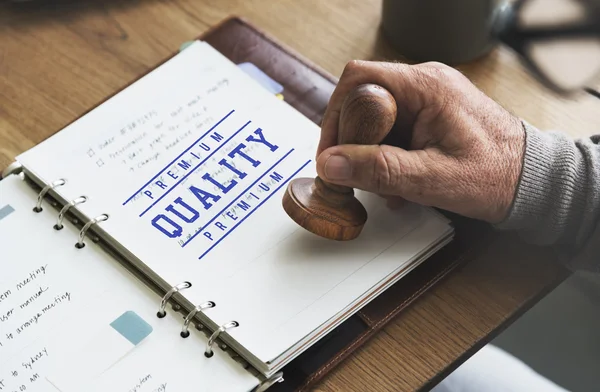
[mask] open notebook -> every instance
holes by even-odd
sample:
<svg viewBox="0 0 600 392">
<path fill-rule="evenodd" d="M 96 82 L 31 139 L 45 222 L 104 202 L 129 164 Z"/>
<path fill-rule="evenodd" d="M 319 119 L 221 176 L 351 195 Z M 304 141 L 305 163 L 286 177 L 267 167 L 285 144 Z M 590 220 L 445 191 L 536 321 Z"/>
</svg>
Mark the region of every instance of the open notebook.
<svg viewBox="0 0 600 392">
<path fill-rule="evenodd" d="M 131 315 L 139 328 L 153 329 L 143 341 L 120 354 L 108 372 L 94 373 L 71 380 L 55 368 L 47 377 L 50 383 L 80 390 L 83 384 L 128 386 L 133 376 L 153 369 L 166 378 L 207 371 L 205 390 L 228 390 L 211 384 L 224 371 L 230 390 L 251 391 L 263 379 L 278 376 L 283 367 L 450 241 L 454 231 L 446 218 L 431 209 L 410 204 L 391 212 L 377 196 L 357 191 L 370 216 L 359 238 L 349 242 L 327 241 L 300 228 L 284 212 L 280 201 L 289 180 L 297 176 L 315 177 L 314 156 L 319 137 L 319 127 L 205 42 L 195 41 L 180 53 L 48 139 L 17 157 L 17 169 L 65 207 L 59 215 L 47 208 L 36 214 L 32 211 L 37 195 L 15 175 L 0 183 L 0 208 L 8 204 L 16 210 L 0 221 L 3 238 L 0 292 L 10 289 L 30 270 L 37 270 L 41 256 L 23 254 L 23 238 L 40 238 L 28 252 L 52 256 L 53 263 L 69 272 L 45 277 L 54 286 L 77 281 L 80 294 L 45 324 L 36 323 L 37 334 L 26 335 L 8 351 L 0 346 L 1 380 L 11 380 L 10 371 L 21 359 L 51 341 L 62 364 L 81 346 L 76 332 L 63 334 L 64 330 L 80 331 L 79 313 L 94 310 L 86 325 L 106 326 L 122 315 Z M 166 294 L 162 301 L 174 300 L 189 316 L 190 328 L 181 329 L 184 320 L 147 289 L 97 249 L 96 239 L 125 260 L 133 273 Z M 65 220 L 60 231 L 52 228 L 66 210 L 82 223 L 79 233 Z M 19 307 L 24 298 L 10 296 L 0 302 L 0 313 Z M 20 312 L 10 320 L 17 324 L 28 321 L 29 312 Z M 238 355 L 251 365 L 251 371 L 230 358 Z M 207 334 L 189 334 L 196 322 Z M 234 354 L 219 349 L 218 344 L 225 344 Z M 9 222 L 19 221 L 20 232 Z"/>
</svg>

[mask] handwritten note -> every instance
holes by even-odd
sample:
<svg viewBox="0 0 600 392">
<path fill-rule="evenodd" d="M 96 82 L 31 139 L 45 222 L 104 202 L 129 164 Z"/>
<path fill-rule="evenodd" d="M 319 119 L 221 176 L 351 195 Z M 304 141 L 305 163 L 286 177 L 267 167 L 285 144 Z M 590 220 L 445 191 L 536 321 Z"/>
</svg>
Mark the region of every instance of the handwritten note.
<svg viewBox="0 0 600 392">
<path fill-rule="evenodd" d="M 2 290 L 4 299 L 0 304 L 0 324 L 2 332 L 0 336 L 0 352 L 5 350 L 10 351 L 20 349 L 31 338 L 37 335 L 38 329 L 43 329 L 53 322 L 60 319 L 63 312 L 73 300 L 72 294 L 67 285 L 63 286 L 58 285 L 51 277 L 53 271 L 46 262 L 35 267 L 25 274 L 18 275 L 12 283 L 4 284 Z"/>
<path fill-rule="evenodd" d="M 101 319 L 104 313 L 111 311 L 112 304 L 103 305 L 101 293 L 116 291 L 115 297 L 120 298 L 119 292 L 126 288 L 123 284 L 125 275 L 118 274 L 96 250 L 88 248 L 86 252 L 78 252 L 72 244 L 77 232 L 75 227 L 67 225 L 60 231 L 53 230 L 52 225 L 56 218 L 51 209 L 45 209 L 39 214 L 32 213 L 31 206 L 35 201 L 35 192 L 17 177 L 9 177 L 0 182 L 0 194 L 14 207 L 14 212 L 0 221 L 0 236 L 3 240 L 0 285 L 0 391 L 49 391 L 45 372 L 63 348 L 71 342 L 75 343 L 86 333 L 85 322 L 99 322 L 90 317 L 90 313 Z"/>
<path fill-rule="evenodd" d="M 220 78 L 202 91 L 195 91 L 175 102 L 169 100 L 165 102 L 159 98 L 153 108 L 124 120 L 121 125 L 104 133 L 104 138 L 89 146 L 85 149 L 88 160 L 93 161 L 97 169 L 105 170 L 109 167 L 134 173 L 143 168 L 150 163 L 160 160 L 162 156 L 177 148 L 191 137 L 208 128 L 216 120 L 210 110 L 210 99 L 212 95 L 228 87 L 230 81 L 226 78 Z"/>
<path fill-rule="evenodd" d="M 0 370 L 0 391 L 8 391 L 12 392 L 19 391 L 28 391 L 35 390 L 38 384 L 44 384 L 43 377 L 43 373 L 39 369 L 43 366 L 45 362 L 49 361 L 49 353 L 47 347 L 41 347 L 26 351 L 20 359 L 20 363 L 15 362 L 5 370 Z"/>
<path fill-rule="evenodd" d="M 42 376 L 44 368 L 50 360 L 52 351 L 42 337 L 63 321 L 71 318 L 84 303 L 77 298 L 85 298 L 85 295 L 75 295 L 73 290 L 78 291 L 77 285 L 64 280 L 64 265 L 46 262 L 38 263 L 26 270 L 12 274 L 13 278 L 0 284 L 3 299 L 0 303 L 0 370 L 0 391 L 31 391 L 33 386 L 45 383 Z"/>
<path fill-rule="evenodd" d="M 140 377 L 138 382 L 132 387 L 128 389 L 128 392 L 163 392 L 167 391 L 167 387 L 168 383 L 163 381 L 159 381 L 158 379 L 153 378 L 152 374 L 147 374 L 141 377 Z"/>
</svg>

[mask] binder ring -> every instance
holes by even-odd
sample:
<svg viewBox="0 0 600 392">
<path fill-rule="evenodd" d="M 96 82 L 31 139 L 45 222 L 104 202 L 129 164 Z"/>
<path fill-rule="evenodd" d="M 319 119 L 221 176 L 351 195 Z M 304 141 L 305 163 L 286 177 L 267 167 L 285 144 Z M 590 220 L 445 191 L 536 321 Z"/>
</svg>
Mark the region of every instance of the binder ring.
<svg viewBox="0 0 600 392">
<path fill-rule="evenodd" d="M 269 378 L 263 381 L 253 392 L 263 392 L 270 388 L 272 386 L 277 383 L 283 382 L 284 380 L 283 376 L 283 372 L 278 372 Z"/>
<path fill-rule="evenodd" d="M 1 173 L 0 179 L 1 178 L 7 178 L 9 175 L 14 174 L 21 174 L 23 170 L 22 164 L 17 161 L 15 161 L 8 165 Z"/>
<path fill-rule="evenodd" d="M 186 317 L 184 320 L 183 326 L 180 335 L 183 338 L 187 338 L 190 334 L 188 329 L 191 321 L 196 314 L 201 311 L 205 309 L 211 308 L 215 306 L 215 302 L 209 301 L 195 307 Z"/>
<path fill-rule="evenodd" d="M 166 311 L 165 311 L 168 301 L 172 295 L 180 291 L 191 287 L 193 285 L 189 282 L 186 281 L 172 287 L 164 296 L 161 301 L 159 311 L 157 312 L 157 316 L 158 318 L 162 318 L 166 316 Z"/>
<path fill-rule="evenodd" d="M 61 179 L 59 179 L 43 187 L 39 194 L 38 194 L 36 206 L 33 209 L 34 212 L 38 213 L 42 211 L 41 205 L 44 197 L 48 191 L 57 187 L 65 184 L 67 180 Z"/>
<path fill-rule="evenodd" d="M 68 209 L 76 205 L 83 203 L 87 201 L 87 197 L 86 196 L 82 196 L 73 200 L 64 206 L 60 211 L 58 215 L 58 219 L 57 223 L 54 227 L 54 229 L 59 230 L 63 228 L 62 222 L 66 213 Z"/>
<path fill-rule="evenodd" d="M 79 234 L 79 239 L 77 243 L 76 242 L 75 247 L 79 249 L 84 248 L 85 244 L 83 241 L 86 233 L 90 227 L 94 224 L 104 221 L 105 221 L 110 217 L 106 214 L 102 214 L 86 223 L 81 230 Z"/>
<path fill-rule="evenodd" d="M 231 321 L 224 324 L 211 335 L 208 341 L 207 346 L 205 351 L 205 355 L 208 359 L 214 355 L 212 348 L 213 347 L 214 343 L 221 333 L 222 333 L 229 329 L 234 328 L 239 326 L 239 323 L 236 321 Z"/>
</svg>

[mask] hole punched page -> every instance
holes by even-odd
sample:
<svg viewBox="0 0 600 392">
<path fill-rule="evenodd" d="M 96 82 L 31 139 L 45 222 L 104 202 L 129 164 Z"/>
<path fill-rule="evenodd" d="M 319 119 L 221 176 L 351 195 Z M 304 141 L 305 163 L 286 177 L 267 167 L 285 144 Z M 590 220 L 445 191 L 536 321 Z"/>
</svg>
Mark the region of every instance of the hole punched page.
<svg viewBox="0 0 600 392">
<path fill-rule="evenodd" d="M 144 390 L 151 391 L 166 383 L 175 390 L 185 388 L 187 377 L 192 370 L 203 380 L 197 388 L 204 391 L 222 390 L 227 391 L 251 390 L 260 381 L 221 350 L 215 351 L 214 361 L 210 362 L 200 355 L 208 339 L 194 329 L 189 340 L 179 337 L 182 321 L 173 313 L 162 319 L 155 316 L 161 298 L 90 240 L 82 250 L 73 247 L 79 230 L 67 220 L 61 231 L 53 230 L 58 211 L 44 200 L 41 213 L 32 212 L 37 194 L 30 185 L 17 176 L 12 175 L 0 181 L 1 204 L 0 235 L 2 247 L 0 290 L 0 386 L 7 390 L 52 390 L 55 382 L 63 390 L 78 391 L 132 389 L 144 378 Z"/>
</svg>

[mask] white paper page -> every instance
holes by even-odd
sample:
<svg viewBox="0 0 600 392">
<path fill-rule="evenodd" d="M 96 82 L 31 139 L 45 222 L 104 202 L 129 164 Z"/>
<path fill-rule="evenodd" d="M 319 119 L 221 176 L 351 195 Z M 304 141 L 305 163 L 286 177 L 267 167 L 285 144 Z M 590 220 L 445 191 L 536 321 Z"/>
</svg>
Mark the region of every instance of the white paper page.
<svg viewBox="0 0 600 392">
<path fill-rule="evenodd" d="M 228 332 L 265 362 L 273 359 L 364 294 L 363 290 L 382 280 L 392 271 L 407 262 L 418 247 L 434 242 L 447 228 L 445 221 L 417 206 L 391 213 L 377 197 L 361 193 L 360 197 L 368 207 L 369 220 L 360 238 L 347 244 L 327 241 L 305 232 L 288 217 L 281 207 L 281 199 L 289 180 L 296 176 L 315 177 L 314 156 L 319 137 L 319 127 L 290 106 L 274 97 L 207 44 L 197 42 L 166 64 L 43 143 L 17 158 L 47 183 L 64 176 L 68 183 L 56 189 L 68 200 L 84 194 L 90 198 L 80 209 L 90 218 L 106 212 L 111 217 L 99 226 L 172 285 L 191 280 L 193 287 L 182 293 L 193 303 L 215 300 L 217 306 L 204 312 L 218 322 L 236 320 L 241 326 Z M 296 326 L 288 334 L 282 329 L 291 324 Z M 434 222 L 419 231 L 424 220 Z M 366 282 L 362 285 L 348 285 L 351 281 Z"/>
<path fill-rule="evenodd" d="M 218 349 L 210 360 L 201 355 L 207 338 L 195 332 L 187 339 L 180 338 L 181 316 L 172 312 L 162 319 L 155 316 L 161 299 L 91 242 L 83 249 L 76 249 L 77 231 L 68 221 L 60 232 L 53 229 L 57 212 L 47 205 L 41 213 L 32 212 L 36 199 L 36 193 L 17 176 L 10 176 L 0 182 L 0 391 L 59 391 L 48 379 L 56 381 L 62 368 L 63 374 L 61 388 L 75 380 L 75 375 L 103 370 L 99 366 L 109 367 L 102 377 L 72 385 L 70 391 L 89 391 L 92 385 L 106 385 L 105 390 L 130 392 L 141 379 L 150 376 L 141 391 L 152 391 L 166 383 L 173 390 L 185 390 L 184 381 L 196 376 L 195 390 L 250 391 L 259 381 Z M 110 324 L 126 312 L 132 312 L 152 327 L 141 342 L 132 343 L 117 332 Z"/>
<path fill-rule="evenodd" d="M 452 240 L 451 236 L 433 247 L 428 251 L 415 254 L 415 259 L 411 262 L 404 265 L 396 270 L 383 280 L 379 282 L 353 303 L 349 305 L 340 312 L 338 316 L 328 321 L 315 330 L 302 341 L 300 341 L 286 353 L 277 358 L 272 362 L 272 366 L 284 366 L 302 353 L 302 351 L 333 330 L 341 324 L 349 317 L 355 313 L 375 298 L 393 285 L 416 268 L 430 256 L 432 255 Z M 335 302 L 339 298 L 335 295 L 328 294 L 326 299 L 320 303 L 319 307 L 310 307 L 306 309 L 306 313 L 314 313 L 314 315 L 302 315 L 302 320 L 308 317 L 315 318 L 319 318 L 319 313 L 332 304 L 326 302 Z M 293 320 L 285 324 L 271 335 L 279 334 L 284 336 L 297 334 L 299 329 L 306 327 L 299 323 L 297 325 Z M 363 281 L 353 281 L 350 279 L 339 288 L 349 287 L 353 284 L 364 285 Z M 383 258 L 376 261 L 385 262 L 393 262 L 393 260 Z M 274 346 L 270 346 L 265 350 L 273 350 Z M 276 341 L 283 338 L 279 338 L 272 339 Z M 405 249 L 400 251 L 406 253 Z"/>
</svg>

